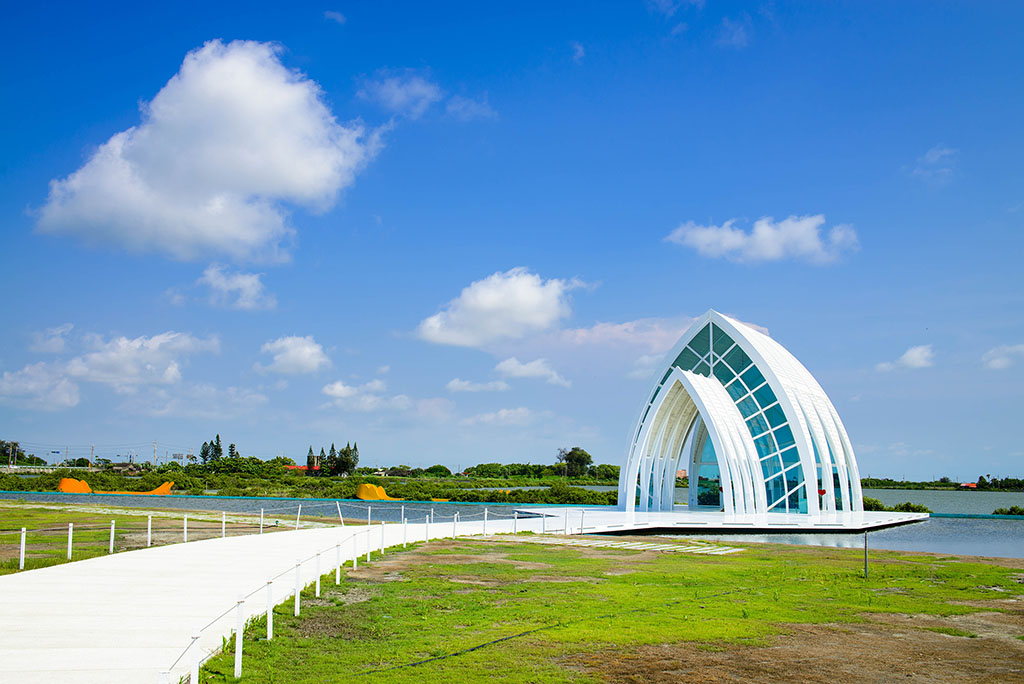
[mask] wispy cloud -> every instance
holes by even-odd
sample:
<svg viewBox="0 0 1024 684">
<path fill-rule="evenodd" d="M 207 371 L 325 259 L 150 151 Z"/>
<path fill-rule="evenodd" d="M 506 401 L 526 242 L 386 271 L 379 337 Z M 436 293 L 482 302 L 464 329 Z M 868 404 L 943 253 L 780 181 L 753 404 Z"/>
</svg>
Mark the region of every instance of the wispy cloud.
<svg viewBox="0 0 1024 684">
<path fill-rule="evenodd" d="M 516 407 L 518 408 L 503 409 L 493 412 L 484 413 L 469 417 L 461 421 L 463 425 L 486 425 L 509 426 L 521 426 L 531 423 L 538 415 L 526 407 Z"/>
<path fill-rule="evenodd" d="M 845 224 L 834 225 L 823 237 L 821 229 L 825 222 L 824 214 L 791 217 L 778 221 L 766 216 L 756 221 L 750 233 L 736 227 L 736 219 L 731 219 L 720 225 L 700 225 L 692 221 L 681 225 L 666 236 L 665 241 L 695 249 L 702 256 L 717 258 L 723 257 L 736 262 L 749 263 L 790 259 L 822 264 L 834 262 L 845 252 L 857 250 L 859 244 L 856 232 L 852 226 Z"/>
<path fill-rule="evenodd" d="M 495 119 L 498 115 L 488 102 L 486 95 L 482 98 L 477 100 L 458 95 L 454 95 L 447 100 L 446 107 L 446 113 L 450 116 L 461 121 L 468 121 L 476 119 Z"/>
<path fill-rule="evenodd" d="M 720 26 L 717 40 L 717 44 L 724 47 L 739 49 L 746 47 L 749 43 L 751 30 L 751 23 L 749 15 L 745 14 L 736 19 L 732 19 L 727 17 L 723 18 Z"/>
<path fill-rule="evenodd" d="M 580 43 L 576 41 L 571 41 L 570 45 L 572 52 L 572 60 L 577 64 L 581 64 L 584 60 L 586 53 L 584 46 Z"/>
<path fill-rule="evenodd" d="M 940 144 L 929 149 L 926 153 L 919 157 L 911 171 L 911 176 L 933 186 L 942 186 L 951 182 L 955 175 L 957 150 Z"/>
<path fill-rule="evenodd" d="M 324 17 L 325 19 L 336 23 L 340 25 L 344 25 L 348 19 L 340 12 L 332 10 L 328 10 L 324 12 Z"/>
<path fill-rule="evenodd" d="M 451 392 L 483 392 L 506 391 L 510 389 L 509 383 L 499 380 L 481 383 L 472 382 L 464 380 L 458 378 L 454 378 L 446 384 L 446 389 Z"/>
<path fill-rule="evenodd" d="M 274 295 L 267 292 L 261 280 L 262 274 L 258 273 L 230 272 L 225 266 L 218 264 L 211 264 L 197 281 L 197 284 L 209 286 L 210 292 L 209 300 L 211 304 L 248 311 L 275 308 L 277 303 Z"/>
<path fill-rule="evenodd" d="M 403 115 L 411 119 L 416 119 L 423 115 L 431 105 L 442 99 L 443 94 L 440 86 L 415 70 L 406 70 L 397 72 L 385 70 L 378 73 L 374 79 L 365 79 L 356 95 L 362 99 L 374 103 L 390 112 Z"/>
<path fill-rule="evenodd" d="M 41 332 L 37 332 L 33 334 L 33 341 L 30 348 L 33 352 L 54 354 L 63 352 L 65 348 L 66 336 L 70 333 L 74 326 L 70 323 L 66 323 L 59 326 L 51 328 Z"/>
<path fill-rule="evenodd" d="M 901 369 L 919 369 L 934 366 L 934 352 L 931 344 L 910 347 L 905 353 L 893 362 L 883 362 L 876 365 L 877 370 L 885 372 Z"/>
<path fill-rule="evenodd" d="M 982 362 L 985 367 L 992 370 L 1003 370 L 1012 366 L 1017 360 L 1024 359 L 1024 344 L 1016 345 L 1002 345 L 989 350 L 982 357 Z"/>
<path fill-rule="evenodd" d="M 547 383 L 568 388 L 571 383 L 551 368 L 547 360 L 542 358 L 526 363 L 520 362 L 515 356 L 498 363 L 495 370 L 505 377 L 512 378 L 537 378 L 545 380 Z"/>
</svg>

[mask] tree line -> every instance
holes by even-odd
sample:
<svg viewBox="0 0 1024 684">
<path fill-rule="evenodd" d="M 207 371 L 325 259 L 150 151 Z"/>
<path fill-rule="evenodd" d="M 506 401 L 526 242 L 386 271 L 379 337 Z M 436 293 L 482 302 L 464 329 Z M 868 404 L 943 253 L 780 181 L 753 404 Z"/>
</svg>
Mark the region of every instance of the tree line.
<svg viewBox="0 0 1024 684">
<path fill-rule="evenodd" d="M 328 453 L 322 446 L 319 455 L 315 455 L 311 444 L 308 451 L 306 470 L 307 475 L 326 476 L 349 476 L 355 473 L 359 462 L 359 452 L 357 443 L 353 442 L 340 449 L 336 449 L 333 442 Z"/>
</svg>

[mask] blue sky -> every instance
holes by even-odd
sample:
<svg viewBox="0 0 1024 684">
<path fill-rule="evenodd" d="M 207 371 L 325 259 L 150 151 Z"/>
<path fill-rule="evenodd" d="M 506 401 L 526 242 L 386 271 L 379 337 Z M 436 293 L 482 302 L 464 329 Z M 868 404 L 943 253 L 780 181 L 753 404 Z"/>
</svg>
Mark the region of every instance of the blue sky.
<svg viewBox="0 0 1024 684">
<path fill-rule="evenodd" d="M 1024 117 L 1022 8 L 1008 3 L 720 3 L 708 1 L 555 4 L 279 3 L 14 7 L 0 31 L 10 57 L 1 65 L 0 178 L 5 335 L 0 338 L 0 432 L 42 454 L 69 445 L 73 455 L 126 453 L 194 449 L 217 432 L 247 455 L 302 457 L 308 447 L 358 439 L 364 462 L 462 466 L 481 461 L 551 462 L 558 447 L 581 445 L 602 462 L 619 463 L 655 365 L 691 319 L 710 307 L 764 327 L 815 374 L 844 418 L 864 474 L 910 477 L 1020 475 L 1024 454 L 1017 429 L 1024 365 L 1024 238 Z"/>
</svg>

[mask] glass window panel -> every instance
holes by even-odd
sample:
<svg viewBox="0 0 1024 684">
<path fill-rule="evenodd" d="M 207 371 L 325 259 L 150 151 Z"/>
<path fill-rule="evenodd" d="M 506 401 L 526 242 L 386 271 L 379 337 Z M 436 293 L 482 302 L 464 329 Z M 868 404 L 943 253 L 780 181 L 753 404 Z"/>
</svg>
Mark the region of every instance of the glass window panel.
<svg viewBox="0 0 1024 684">
<path fill-rule="evenodd" d="M 710 348 L 710 323 L 700 330 L 689 343 L 689 346 L 701 356 L 703 356 L 707 354 Z"/>
<path fill-rule="evenodd" d="M 776 451 L 774 442 L 770 434 L 767 434 L 754 440 L 755 446 L 757 449 L 759 457 L 764 457 Z"/>
<path fill-rule="evenodd" d="M 693 369 L 693 373 L 694 372 L 701 375 L 708 376 L 710 375 L 710 368 L 708 364 L 702 361 L 697 367 Z"/>
<path fill-rule="evenodd" d="M 738 346 L 736 346 L 724 356 L 724 360 L 730 365 L 735 372 L 741 372 L 750 365 L 751 361 L 744 351 Z"/>
<path fill-rule="evenodd" d="M 671 373 L 671 369 L 669 369 L 664 375 L 659 384 L 663 386 L 665 382 L 668 378 Z"/>
<path fill-rule="evenodd" d="M 716 354 L 722 355 L 733 345 L 733 340 L 724 332 L 716 326 L 713 326 L 713 348 Z"/>
<path fill-rule="evenodd" d="M 769 428 L 767 423 L 764 419 L 761 414 L 758 414 L 747 420 L 747 425 L 752 436 L 756 436 L 768 431 Z"/>
<path fill-rule="evenodd" d="M 737 379 L 726 387 L 727 390 L 734 401 L 735 401 L 747 393 L 747 390 L 743 384 Z"/>
<path fill-rule="evenodd" d="M 746 371 L 741 376 L 745 384 L 752 389 L 756 388 L 765 382 L 764 377 L 756 366 L 752 366 Z"/>
<path fill-rule="evenodd" d="M 765 482 L 766 497 L 769 504 L 770 509 L 785 501 L 786 491 L 784 480 L 782 475 L 780 474 Z"/>
<path fill-rule="evenodd" d="M 780 472 L 782 469 L 778 457 L 773 455 L 766 458 L 761 461 L 762 468 L 765 480 L 769 479 Z"/>
<path fill-rule="evenodd" d="M 773 427 L 777 427 L 787 422 L 786 417 L 780 406 L 776 404 L 765 410 L 765 415 L 767 420 Z"/>
<path fill-rule="evenodd" d="M 690 370 L 698 363 L 700 359 L 693 351 L 685 347 L 675 360 L 674 365 L 684 370 Z"/>
<path fill-rule="evenodd" d="M 766 407 L 776 402 L 776 397 L 771 389 L 768 385 L 765 385 L 755 391 L 753 396 L 762 407 Z"/>
<path fill-rule="evenodd" d="M 781 457 L 785 468 L 800 462 L 799 454 L 796 447 L 792 447 L 781 452 Z"/>
<path fill-rule="evenodd" d="M 796 443 L 791 429 L 787 424 L 777 429 L 773 432 L 780 449 L 784 449 Z"/>
<path fill-rule="evenodd" d="M 757 404 L 752 399 L 748 397 L 737 403 L 737 407 L 745 419 L 750 416 L 759 411 Z"/>
<path fill-rule="evenodd" d="M 731 381 L 735 376 L 724 363 L 717 363 L 714 367 L 713 372 L 720 382 L 724 385 Z"/>
<path fill-rule="evenodd" d="M 788 502 L 789 504 L 789 512 L 807 513 L 806 488 L 805 486 L 801 486 L 790 493 Z"/>
<path fill-rule="evenodd" d="M 802 466 L 796 465 L 785 471 L 785 477 L 787 486 L 787 490 L 791 490 L 803 482 L 803 475 Z"/>
</svg>

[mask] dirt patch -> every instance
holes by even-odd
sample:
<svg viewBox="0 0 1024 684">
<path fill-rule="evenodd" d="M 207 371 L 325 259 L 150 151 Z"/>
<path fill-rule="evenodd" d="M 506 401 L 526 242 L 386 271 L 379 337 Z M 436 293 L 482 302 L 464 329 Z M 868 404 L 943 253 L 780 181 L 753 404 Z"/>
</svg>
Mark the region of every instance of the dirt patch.
<svg viewBox="0 0 1024 684">
<path fill-rule="evenodd" d="M 362 610 L 340 609 L 329 602 L 320 601 L 324 603 L 330 603 L 330 607 L 316 607 L 307 601 L 306 604 L 308 608 L 304 613 L 301 620 L 296 620 L 290 627 L 297 636 L 306 637 L 334 637 L 352 640 L 366 640 L 376 636 L 367 615 Z"/>
<path fill-rule="evenodd" d="M 579 656 L 572 666 L 611 682 L 663 683 L 674 682 L 712 683 L 725 682 L 889 682 L 893 681 L 989 683 L 1024 682 L 1024 642 L 1011 637 L 1024 632 L 1020 617 L 984 613 L 952 618 L 920 618 L 916 616 L 874 616 L 868 623 L 819 625 L 783 625 L 788 633 L 775 638 L 771 646 L 759 647 L 690 643 L 644 646 L 628 651 L 607 651 Z M 948 627 L 979 633 L 979 638 L 964 638 L 928 631 L 928 627 Z"/>
<path fill-rule="evenodd" d="M 552 567 L 549 563 L 521 561 L 507 558 L 506 553 L 494 552 L 488 552 L 469 555 L 453 553 L 449 554 L 432 553 L 423 555 L 423 561 L 429 564 L 433 563 L 449 565 L 471 565 L 479 563 L 495 563 L 508 564 L 518 570 L 538 570 Z"/>
</svg>

